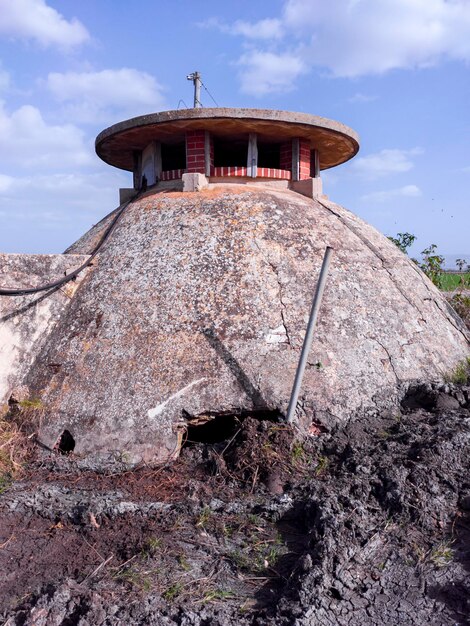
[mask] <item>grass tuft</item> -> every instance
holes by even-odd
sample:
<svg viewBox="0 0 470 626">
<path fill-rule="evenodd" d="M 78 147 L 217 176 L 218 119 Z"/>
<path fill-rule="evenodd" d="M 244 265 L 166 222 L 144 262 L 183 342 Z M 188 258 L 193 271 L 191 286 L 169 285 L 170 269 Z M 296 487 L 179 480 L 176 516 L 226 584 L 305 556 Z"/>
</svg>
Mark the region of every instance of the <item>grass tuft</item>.
<svg viewBox="0 0 470 626">
<path fill-rule="evenodd" d="M 26 459 L 29 453 L 28 439 L 17 424 L 4 419 L 0 419 L 0 493 L 6 490 L 13 480 L 18 477 L 22 473 Z"/>
<path fill-rule="evenodd" d="M 445 381 L 449 383 L 460 384 L 465 384 L 469 378 L 470 368 L 470 357 L 468 357 L 459 363 L 452 372 L 444 376 Z"/>
</svg>

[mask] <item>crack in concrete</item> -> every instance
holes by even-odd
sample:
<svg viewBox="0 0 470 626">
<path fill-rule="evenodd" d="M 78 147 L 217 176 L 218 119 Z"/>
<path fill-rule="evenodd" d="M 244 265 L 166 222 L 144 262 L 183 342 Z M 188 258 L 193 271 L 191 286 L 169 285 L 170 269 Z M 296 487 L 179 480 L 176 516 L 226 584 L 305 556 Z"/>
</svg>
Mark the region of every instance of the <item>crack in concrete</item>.
<svg viewBox="0 0 470 626">
<path fill-rule="evenodd" d="M 396 378 L 397 382 L 401 382 L 401 380 L 398 375 L 394 365 L 393 362 L 391 355 L 389 351 L 386 347 L 381 341 L 374 337 L 370 337 L 370 339 L 371 339 L 377 343 L 384 351 L 387 355 L 390 365 L 394 374 Z"/>
<path fill-rule="evenodd" d="M 281 307 L 280 312 L 281 316 L 282 324 L 284 328 L 287 340 L 287 346 L 292 347 L 291 337 L 287 326 L 286 321 L 285 315 L 287 308 L 283 300 L 282 289 L 282 284 L 280 280 L 278 268 L 273 262 L 269 260 L 261 248 L 256 240 L 253 240 L 255 244 L 265 261 L 269 266 L 273 272 L 275 276 L 278 286 L 278 297 Z"/>
</svg>

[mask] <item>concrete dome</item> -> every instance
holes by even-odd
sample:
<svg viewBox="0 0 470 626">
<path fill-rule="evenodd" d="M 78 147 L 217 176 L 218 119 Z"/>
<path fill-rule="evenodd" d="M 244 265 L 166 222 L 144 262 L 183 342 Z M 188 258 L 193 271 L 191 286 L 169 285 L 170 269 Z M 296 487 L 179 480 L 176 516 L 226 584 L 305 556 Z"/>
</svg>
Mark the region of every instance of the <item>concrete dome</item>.
<svg viewBox="0 0 470 626">
<path fill-rule="evenodd" d="M 308 199 L 291 191 L 235 185 L 208 189 L 198 193 L 148 193 L 131 203 L 75 294 L 69 306 L 52 331 L 25 381 L 32 394 L 41 398 L 47 415 L 38 437 L 51 448 L 65 429 L 72 433 L 78 454 L 125 453 L 133 461 L 166 459 L 177 450 L 177 428 L 187 415 L 230 413 L 253 408 L 286 410 L 325 245 L 334 247 L 334 255 L 301 396 L 302 420 L 329 425 L 397 405 L 405 382 L 420 378 L 441 378 L 468 354 L 468 336 L 461 321 L 422 272 L 383 235 L 343 208 L 324 199 Z M 75 254 L 87 254 L 106 223 L 105 219 L 69 250 Z"/>
</svg>

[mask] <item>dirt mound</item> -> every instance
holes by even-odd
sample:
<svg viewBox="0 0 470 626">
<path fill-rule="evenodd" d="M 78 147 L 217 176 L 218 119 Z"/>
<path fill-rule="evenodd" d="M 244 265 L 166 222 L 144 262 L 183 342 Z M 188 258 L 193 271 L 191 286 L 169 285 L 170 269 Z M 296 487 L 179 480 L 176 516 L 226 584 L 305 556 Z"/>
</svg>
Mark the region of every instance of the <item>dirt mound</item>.
<svg viewBox="0 0 470 626">
<path fill-rule="evenodd" d="M 194 626 L 237 624 L 244 626 L 415 624 L 452 625 L 470 623 L 470 419 L 469 386 L 416 386 L 410 389 L 400 413 L 384 415 L 322 433 L 301 442 L 286 424 L 249 417 L 237 421 L 225 440 L 206 443 L 204 435 L 185 445 L 180 459 L 169 466 L 112 475 L 78 471 L 72 458 L 49 457 L 1 496 L 0 587 L 4 623 L 12 626 L 40 624 L 45 626 L 143 624 Z"/>
</svg>

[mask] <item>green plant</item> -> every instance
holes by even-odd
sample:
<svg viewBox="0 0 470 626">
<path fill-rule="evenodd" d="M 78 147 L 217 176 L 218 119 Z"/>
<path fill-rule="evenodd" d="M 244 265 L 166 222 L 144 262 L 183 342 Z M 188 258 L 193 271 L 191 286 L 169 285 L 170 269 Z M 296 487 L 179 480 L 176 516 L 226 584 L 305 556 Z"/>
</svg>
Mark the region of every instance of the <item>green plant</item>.
<svg viewBox="0 0 470 626">
<path fill-rule="evenodd" d="M 142 549 L 141 554 L 142 558 L 146 559 L 150 559 L 156 553 L 162 549 L 162 543 L 161 539 L 153 538 L 149 538 Z"/>
<path fill-rule="evenodd" d="M 162 596 L 167 602 L 171 602 L 177 599 L 181 593 L 183 589 L 183 585 L 181 583 L 177 582 L 168 587 L 164 592 L 163 590 Z"/>
<path fill-rule="evenodd" d="M 409 247 L 413 244 L 417 237 L 409 233 L 397 233 L 396 237 L 388 236 L 388 239 L 394 243 L 402 252 L 406 254 Z"/>
<path fill-rule="evenodd" d="M 232 598 L 236 595 L 231 591 L 220 589 L 215 589 L 206 593 L 201 602 L 212 602 Z"/>
<path fill-rule="evenodd" d="M 438 567 L 444 567 L 448 565 L 452 561 L 453 553 L 451 546 L 451 541 L 442 542 L 433 548 L 430 554 L 429 559 L 432 563 Z"/>
<path fill-rule="evenodd" d="M 304 461 L 305 457 L 305 451 L 301 442 L 294 442 L 291 453 L 291 459 L 293 463 L 296 463 Z"/>
<path fill-rule="evenodd" d="M 181 568 L 185 571 L 189 571 L 191 568 L 191 567 L 184 555 L 179 555 L 178 558 L 178 562 Z"/>
<path fill-rule="evenodd" d="M 316 476 L 324 472 L 327 468 L 329 464 L 329 461 L 327 457 L 323 456 L 319 456 L 317 460 L 317 465 L 315 469 Z"/>
<path fill-rule="evenodd" d="M 456 384 L 466 384 L 469 375 L 470 363 L 470 357 L 467 357 L 467 359 L 460 362 L 452 372 L 444 376 L 445 381 Z"/>
<path fill-rule="evenodd" d="M 140 572 L 132 567 L 127 567 L 129 568 L 119 571 L 114 577 L 124 582 L 126 582 L 142 591 L 147 592 L 151 590 L 152 584 L 150 578 Z"/>
<path fill-rule="evenodd" d="M 422 251 L 422 262 L 417 264 L 422 270 L 438 288 L 441 286 L 443 271 L 443 266 L 445 258 L 437 253 L 437 247 L 435 244 L 431 244 L 430 246 Z"/>
<path fill-rule="evenodd" d="M 203 507 L 205 508 L 201 511 L 197 517 L 196 522 L 196 527 L 198 527 L 202 528 L 206 531 L 206 527 L 210 521 L 212 516 L 212 512 L 210 508 L 206 507 Z"/>
<path fill-rule="evenodd" d="M 18 405 L 23 408 L 27 409 L 31 409 L 35 410 L 44 408 L 44 406 L 41 400 L 37 398 L 32 398 L 28 399 L 25 399 L 18 402 Z"/>
<path fill-rule="evenodd" d="M 8 474 L 0 474 L 0 495 L 6 491 L 10 486 L 12 482 L 12 477 Z"/>
<path fill-rule="evenodd" d="M 451 304 L 457 313 L 467 325 L 470 329 L 470 296 L 465 295 L 461 293 L 458 293 L 453 296 L 451 300 Z"/>
<path fill-rule="evenodd" d="M 25 434 L 22 430 L 16 423 L 0 419 L 0 492 L 5 491 L 16 476 L 21 475 L 28 452 L 28 440 Z"/>
</svg>

